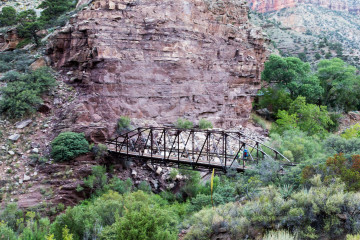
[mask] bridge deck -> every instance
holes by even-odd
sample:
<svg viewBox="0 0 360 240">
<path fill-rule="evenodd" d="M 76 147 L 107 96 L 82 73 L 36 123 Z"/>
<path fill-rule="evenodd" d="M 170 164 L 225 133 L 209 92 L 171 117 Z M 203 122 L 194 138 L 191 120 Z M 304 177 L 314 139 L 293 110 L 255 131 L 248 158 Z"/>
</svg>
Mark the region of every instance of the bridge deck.
<svg viewBox="0 0 360 240">
<path fill-rule="evenodd" d="M 224 171 L 224 167 L 222 166 L 220 162 L 219 163 L 204 161 L 198 160 L 200 161 L 195 162 L 188 158 L 180 157 L 181 158 L 175 157 L 167 157 L 165 158 L 161 155 L 152 155 L 147 153 L 141 154 L 137 152 L 133 152 L 119 151 L 118 152 L 110 150 L 109 152 L 114 155 L 125 157 L 131 157 L 146 161 L 146 162 L 150 162 L 159 164 L 170 165 L 168 166 L 177 165 L 182 165 L 191 166 L 194 168 L 205 169 L 209 170 L 213 169 L 220 170 Z M 234 166 L 230 167 L 230 162 L 226 167 L 230 169 L 236 170 L 238 172 L 245 172 L 243 171 L 248 168 L 244 167 L 235 164 L 239 166 Z"/>
</svg>

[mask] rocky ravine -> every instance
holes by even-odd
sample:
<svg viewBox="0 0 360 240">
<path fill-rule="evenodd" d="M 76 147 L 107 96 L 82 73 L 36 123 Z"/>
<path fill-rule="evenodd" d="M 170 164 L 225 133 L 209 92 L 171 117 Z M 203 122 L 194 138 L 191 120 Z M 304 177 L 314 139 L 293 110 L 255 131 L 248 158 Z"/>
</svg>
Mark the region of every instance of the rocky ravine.
<svg viewBox="0 0 360 240">
<path fill-rule="evenodd" d="M 127 115 L 133 118 L 153 119 L 159 123 L 171 123 L 181 116 L 194 121 L 204 118 L 211 120 L 218 127 L 228 127 L 243 124 L 248 120 L 252 106 L 252 98 L 260 87 L 260 74 L 268 53 L 264 46 L 265 41 L 260 29 L 256 29 L 248 22 L 248 8 L 245 2 L 228 0 L 220 2 L 209 0 L 165 1 L 147 0 L 95 0 L 73 18 L 67 26 L 56 33 L 50 41 L 47 53 L 51 59 L 53 66 L 63 73 L 65 82 L 72 84 L 76 88 L 80 95 L 72 105 L 57 113 L 59 120 L 54 132 L 71 129 L 83 131 L 95 141 L 107 138 L 114 132 L 117 119 L 122 115 Z M 80 4 L 88 2 L 83 0 Z"/>
<path fill-rule="evenodd" d="M 333 10 L 340 11 L 344 11 L 356 14 L 360 14 L 360 0 L 248 0 L 249 4 L 252 10 L 255 10 L 262 13 L 270 12 L 279 10 L 284 8 L 293 7 L 297 5 L 302 3 L 316 5 L 314 6 L 319 6 Z"/>
</svg>

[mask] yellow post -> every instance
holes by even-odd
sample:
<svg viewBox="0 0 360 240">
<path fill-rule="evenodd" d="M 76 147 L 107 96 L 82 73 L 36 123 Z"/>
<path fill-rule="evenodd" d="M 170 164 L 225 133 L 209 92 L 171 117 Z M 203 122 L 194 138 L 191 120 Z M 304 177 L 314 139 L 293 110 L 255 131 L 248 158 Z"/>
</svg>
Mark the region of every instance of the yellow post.
<svg viewBox="0 0 360 240">
<path fill-rule="evenodd" d="M 211 200 L 213 208 L 214 208 L 213 197 L 213 186 L 214 174 L 215 170 L 214 168 L 212 173 L 211 180 Z"/>
</svg>

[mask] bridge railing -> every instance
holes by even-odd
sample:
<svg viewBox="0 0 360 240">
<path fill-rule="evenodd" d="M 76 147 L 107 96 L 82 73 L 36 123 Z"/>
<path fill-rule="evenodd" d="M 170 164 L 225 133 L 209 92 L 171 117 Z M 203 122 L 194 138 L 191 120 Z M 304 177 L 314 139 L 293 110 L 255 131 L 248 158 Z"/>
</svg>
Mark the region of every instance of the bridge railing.
<svg viewBox="0 0 360 240">
<path fill-rule="evenodd" d="M 120 135 L 114 139 L 106 142 L 110 151 L 122 154 L 128 156 L 137 156 L 146 158 L 152 161 L 161 162 L 165 164 L 186 164 L 191 165 L 194 169 L 198 167 L 223 169 L 225 171 L 230 168 L 245 169 L 245 162 L 253 162 L 257 163 L 266 157 L 277 160 L 286 165 L 292 163 L 283 154 L 269 146 L 240 132 L 234 131 L 211 130 L 191 129 L 184 129 L 161 127 L 150 127 L 148 128 L 139 128 L 132 130 Z M 248 156 L 244 162 L 244 152 L 245 148 L 248 152 Z"/>
</svg>

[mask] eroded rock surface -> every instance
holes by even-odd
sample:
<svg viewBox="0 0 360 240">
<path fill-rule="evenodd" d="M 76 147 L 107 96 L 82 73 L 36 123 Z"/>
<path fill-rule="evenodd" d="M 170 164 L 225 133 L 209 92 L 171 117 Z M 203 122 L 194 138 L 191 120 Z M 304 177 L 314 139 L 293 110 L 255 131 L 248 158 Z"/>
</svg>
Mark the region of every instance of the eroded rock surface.
<svg viewBox="0 0 360 240">
<path fill-rule="evenodd" d="M 316 5 L 314 6 L 319 6 L 337 11 L 344 11 L 349 12 L 355 14 L 360 14 L 360 2 L 357 0 L 248 0 L 249 3 L 252 10 L 255 10 L 263 13 L 275 11 L 285 8 L 292 7 L 302 3 Z"/>
<path fill-rule="evenodd" d="M 211 120 L 217 127 L 227 127 L 243 124 L 248 120 L 252 105 L 252 98 L 260 87 L 260 74 L 268 53 L 264 46 L 265 40 L 260 29 L 256 29 L 248 23 L 248 8 L 246 3 L 241 1 L 184 0 L 178 1 L 134 0 L 95 0 L 52 38 L 47 51 L 52 61 L 53 66 L 63 72 L 64 80 L 76 87 L 80 94 L 74 103 L 60 111 L 57 130 L 72 129 L 82 130 L 96 138 L 108 137 L 114 132 L 117 119 L 123 114 L 131 117 L 155 120 L 159 123 L 171 123 L 181 116 L 194 121 L 204 118 Z"/>
</svg>

